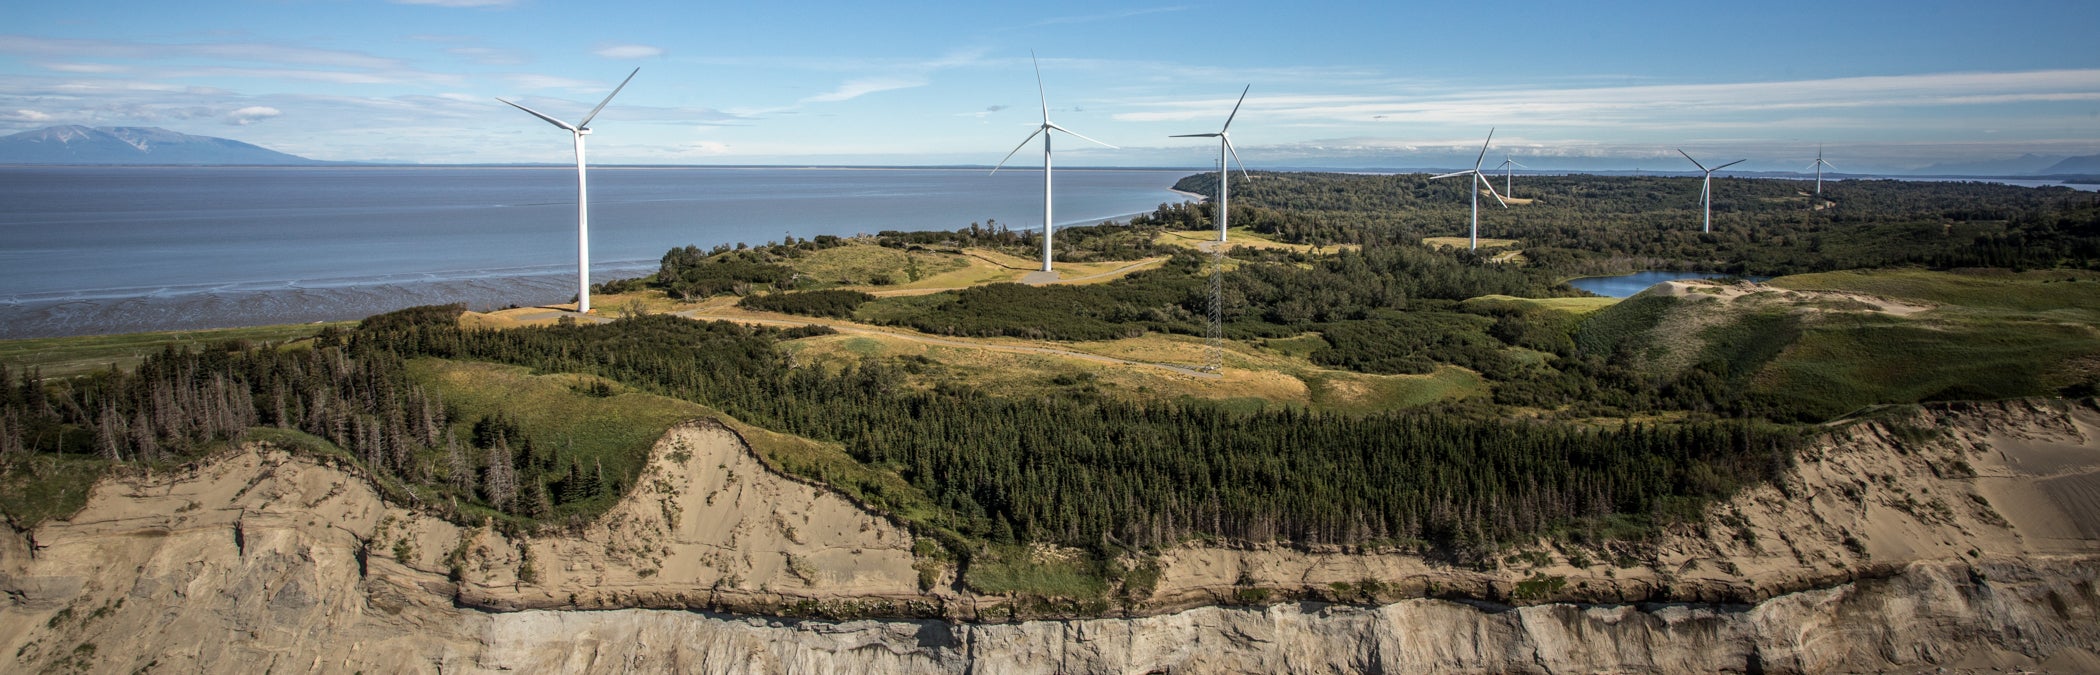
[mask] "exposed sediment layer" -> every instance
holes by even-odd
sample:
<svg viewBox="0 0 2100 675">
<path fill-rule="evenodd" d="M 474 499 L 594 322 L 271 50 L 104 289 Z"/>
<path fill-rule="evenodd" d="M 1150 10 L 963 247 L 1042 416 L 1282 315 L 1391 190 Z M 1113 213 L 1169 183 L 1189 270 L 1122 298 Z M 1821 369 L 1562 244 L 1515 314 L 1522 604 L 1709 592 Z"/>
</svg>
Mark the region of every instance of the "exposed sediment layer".
<svg viewBox="0 0 2100 675">
<path fill-rule="evenodd" d="M 684 670 L 698 672 L 1023 672 L 1332 669 L 1832 671 L 1922 667 L 2100 669 L 2100 544 L 2087 528 L 2100 520 L 2100 415 L 2085 406 L 2047 401 L 1947 407 L 1851 428 L 1804 452 L 1782 482 L 1749 490 L 1640 553 L 1547 545 L 1496 570 L 1459 569 L 1396 553 L 1309 552 L 1285 547 L 1183 547 L 1163 553 L 1160 585 L 1128 618 L 973 623 L 967 620 L 1012 615 L 1002 599 L 963 595 L 944 583 L 922 593 L 907 531 L 827 490 L 768 472 L 733 433 L 713 423 L 679 426 L 659 444 L 635 491 L 596 524 L 559 536 L 513 538 L 389 506 L 355 473 L 285 452 L 249 447 L 176 474 L 104 481 L 79 515 L 0 540 L 0 659 L 13 671 L 78 665 L 92 671 L 129 672 L 149 664 L 178 671 Z M 732 616 L 703 610 L 773 613 L 814 609 L 827 614 L 942 617 L 930 620 L 803 621 Z M 1363 606 L 1319 601 L 1362 579 L 1381 582 Z M 1252 587 L 1288 600 L 1268 607 L 1224 607 Z"/>
</svg>

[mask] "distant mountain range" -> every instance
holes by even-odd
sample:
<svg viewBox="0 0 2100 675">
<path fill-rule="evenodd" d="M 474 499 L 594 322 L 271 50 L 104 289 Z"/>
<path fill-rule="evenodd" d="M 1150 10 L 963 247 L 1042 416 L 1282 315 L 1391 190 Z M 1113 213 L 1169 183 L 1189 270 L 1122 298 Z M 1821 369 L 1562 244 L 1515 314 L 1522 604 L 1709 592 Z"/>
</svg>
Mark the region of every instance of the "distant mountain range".
<svg viewBox="0 0 2100 675">
<path fill-rule="evenodd" d="M 2068 158 L 2040 171 L 2041 175 L 2100 175 L 2100 155 L 2090 155 Z"/>
<path fill-rule="evenodd" d="M 0 137 L 0 164 L 170 165 L 316 165 L 329 163 L 280 152 L 229 139 L 185 134 L 155 127 L 90 127 L 69 125 L 49 127 Z"/>
</svg>

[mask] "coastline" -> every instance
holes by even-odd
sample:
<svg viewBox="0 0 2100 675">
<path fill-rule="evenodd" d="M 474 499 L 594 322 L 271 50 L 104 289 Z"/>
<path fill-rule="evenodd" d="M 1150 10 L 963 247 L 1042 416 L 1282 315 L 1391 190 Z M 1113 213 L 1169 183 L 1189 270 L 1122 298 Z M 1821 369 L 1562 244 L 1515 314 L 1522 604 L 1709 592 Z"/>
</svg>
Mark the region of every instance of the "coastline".
<svg viewBox="0 0 2100 675">
<path fill-rule="evenodd" d="M 146 293 L 101 297 L 68 296 L 0 301 L 0 314 L 8 318 L 0 324 L 0 340 L 244 327 L 351 320 L 420 305 L 462 303 L 475 310 L 499 309 L 508 306 L 534 306 L 573 300 L 576 276 L 571 272 L 430 281 L 411 281 L 315 287 L 248 290 L 209 290 L 179 293 Z"/>
</svg>

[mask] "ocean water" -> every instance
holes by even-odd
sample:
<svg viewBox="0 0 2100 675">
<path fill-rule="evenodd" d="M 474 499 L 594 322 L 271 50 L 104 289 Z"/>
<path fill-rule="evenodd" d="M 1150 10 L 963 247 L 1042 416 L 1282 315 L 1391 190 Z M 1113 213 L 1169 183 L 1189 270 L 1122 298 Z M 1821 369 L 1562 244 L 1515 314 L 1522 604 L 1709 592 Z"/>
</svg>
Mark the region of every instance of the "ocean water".
<svg viewBox="0 0 2100 675">
<path fill-rule="evenodd" d="M 477 308 L 562 302 L 572 298 L 575 260 L 575 172 L 569 167 L 0 167 L 0 338 L 349 319 L 416 304 L 463 301 Z M 668 248 L 905 230 L 953 229 L 991 220 L 1017 228 L 1041 227 L 1041 173 L 952 169 L 608 167 L 590 170 L 593 281 L 647 274 Z M 1061 170 L 1057 176 L 1058 226 L 1117 219 L 1185 198 L 1168 188 L 1191 170 Z"/>
</svg>

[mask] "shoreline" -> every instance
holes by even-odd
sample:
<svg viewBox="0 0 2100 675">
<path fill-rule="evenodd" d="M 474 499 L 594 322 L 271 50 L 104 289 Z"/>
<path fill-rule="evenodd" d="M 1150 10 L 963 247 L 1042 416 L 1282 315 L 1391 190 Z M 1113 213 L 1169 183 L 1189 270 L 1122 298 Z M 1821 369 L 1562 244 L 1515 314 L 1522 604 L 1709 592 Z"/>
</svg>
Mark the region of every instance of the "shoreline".
<svg viewBox="0 0 2100 675">
<path fill-rule="evenodd" d="M 355 320 L 419 305 L 462 303 L 479 310 L 550 304 L 572 300 L 575 290 L 574 272 L 444 280 L 388 282 L 339 286 L 242 290 L 208 290 L 175 294 L 146 294 L 100 297 L 58 297 L 8 301 L 0 305 L 8 320 L 0 324 L 0 340 L 69 337 L 167 331 L 236 328 Z"/>
</svg>

